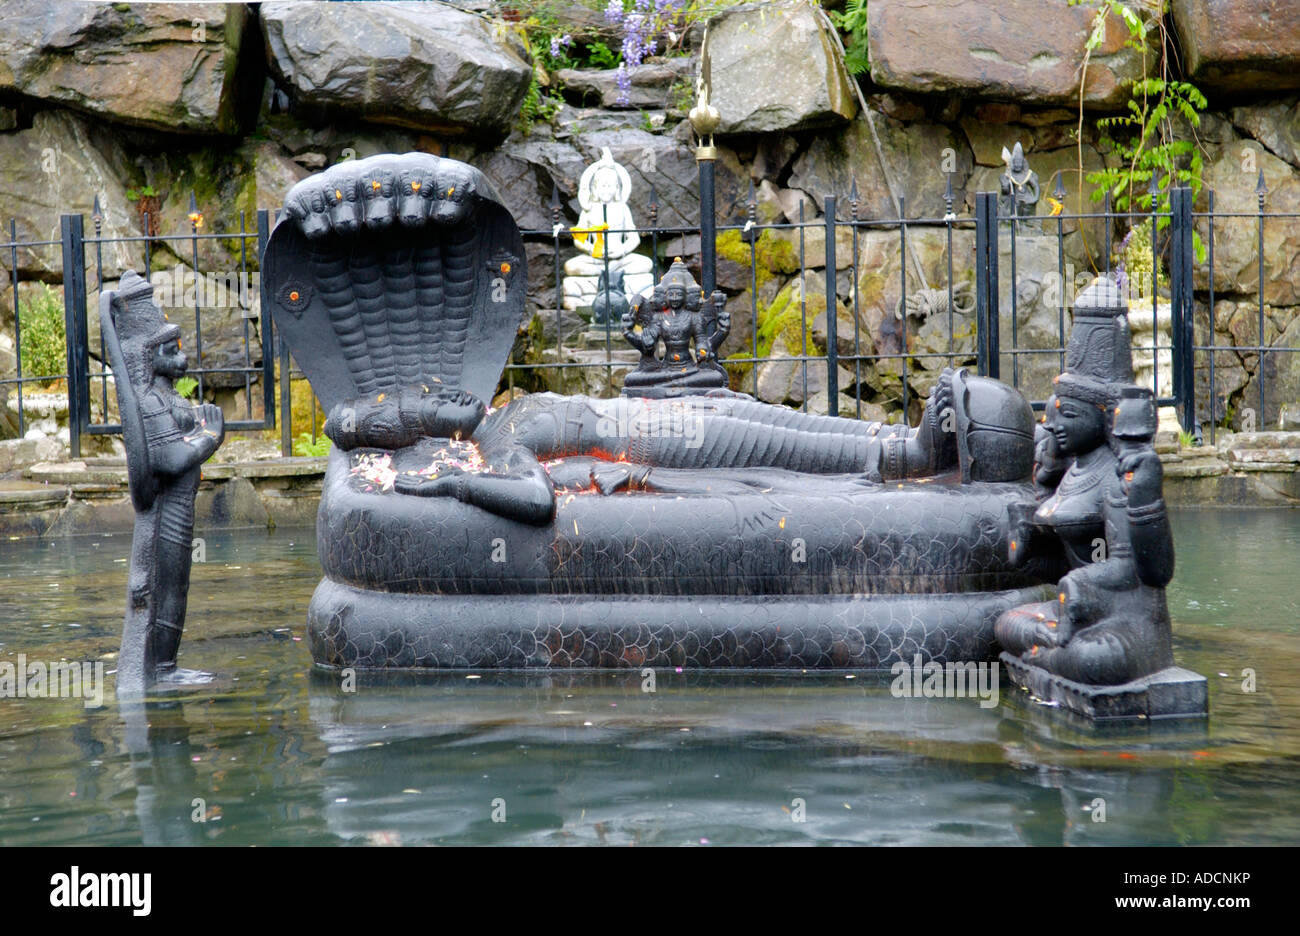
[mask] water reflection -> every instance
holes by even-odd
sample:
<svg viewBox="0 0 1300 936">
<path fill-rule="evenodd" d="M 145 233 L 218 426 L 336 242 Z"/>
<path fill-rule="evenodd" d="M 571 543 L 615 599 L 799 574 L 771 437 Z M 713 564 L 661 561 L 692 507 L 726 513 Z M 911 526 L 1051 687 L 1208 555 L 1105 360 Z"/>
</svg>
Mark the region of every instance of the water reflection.
<svg viewBox="0 0 1300 936">
<path fill-rule="evenodd" d="M 1300 552 L 1300 513 L 1268 512 L 1243 516 L 1184 512 L 1175 516 L 1180 568 L 1170 593 L 1180 663 L 1211 675 L 1211 720 L 1205 724 L 1098 730 L 1006 694 L 997 708 L 981 708 L 977 699 L 899 699 L 889 695 L 889 678 L 871 674 L 744 674 L 659 672 L 651 694 L 639 674 L 449 674 L 365 679 L 350 693 L 330 674 L 312 673 L 302 631 L 303 612 L 319 574 L 311 531 L 210 537 L 207 564 L 197 565 L 182 664 L 226 674 L 224 689 L 171 699 L 87 709 L 78 700 L 0 700 L 0 844 L 439 844 L 462 843 L 603 844 L 793 843 L 960 844 L 1296 843 L 1300 837 L 1300 647 L 1300 588 L 1293 575 Z M 0 544 L 0 661 L 16 657 L 113 662 L 125 584 L 125 537 Z M 1258 692 L 1241 691 L 1246 669 L 1256 671 Z"/>
</svg>

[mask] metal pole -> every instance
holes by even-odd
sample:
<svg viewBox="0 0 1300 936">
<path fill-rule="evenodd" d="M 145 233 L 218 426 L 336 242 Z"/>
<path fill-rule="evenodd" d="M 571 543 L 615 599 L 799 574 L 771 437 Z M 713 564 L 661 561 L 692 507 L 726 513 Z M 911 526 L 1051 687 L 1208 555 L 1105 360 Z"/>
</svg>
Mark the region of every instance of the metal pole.
<svg viewBox="0 0 1300 936">
<path fill-rule="evenodd" d="M 716 284 L 716 215 L 715 192 L 715 167 L 716 149 L 712 146 L 702 146 L 697 149 L 696 156 L 699 168 L 701 248 L 700 260 L 701 266 L 701 285 L 704 297 L 712 296 Z"/>
<path fill-rule="evenodd" d="M 81 453 L 80 436 L 88 416 L 83 407 L 83 389 L 85 402 L 88 403 L 89 391 L 88 382 L 84 388 L 82 361 L 86 354 L 84 319 L 86 315 L 84 238 L 83 217 L 79 215 L 63 214 L 60 218 L 65 308 L 65 334 L 69 413 L 69 444 L 72 459 L 79 458 Z"/>
<path fill-rule="evenodd" d="M 701 250 L 701 285 L 705 301 L 710 298 L 716 286 L 716 212 L 714 182 L 714 164 L 718 154 L 712 137 L 721 120 L 718 110 L 710 104 L 711 74 L 707 27 L 701 48 L 700 76 L 697 82 L 698 100 L 687 116 L 697 137 L 696 158 L 699 165 Z"/>
<path fill-rule="evenodd" d="M 977 374 L 988 375 L 988 244 L 987 205 L 986 193 L 977 192 L 975 198 L 976 232 L 976 255 L 975 260 L 976 282 L 976 338 Z"/>
<path fill-rule="evenodd" d="M 260 327 L 263 365 L 262 374 L 264 418 L 268 429 L 276 426 L 274 373 L 273 313 L 266 279 L 261 272 L 265 267 L 265 255 L 271 231 L 271 211 L 260 208 L 257 213 L 258 245 L 257 249 L 260 303 Z"/>
<path fill-rule="evenodd" d="M 838 374 L 836 281 L 836 199 L 834 195 L 825 195 L 824 206 L 826 230 L 825 258 L 826 268 L 825 288 L 827 327 L 827 378 L 828 412 L 829 416 L 838 416 L 838 397 L 839 393 Z"/>
</svg>

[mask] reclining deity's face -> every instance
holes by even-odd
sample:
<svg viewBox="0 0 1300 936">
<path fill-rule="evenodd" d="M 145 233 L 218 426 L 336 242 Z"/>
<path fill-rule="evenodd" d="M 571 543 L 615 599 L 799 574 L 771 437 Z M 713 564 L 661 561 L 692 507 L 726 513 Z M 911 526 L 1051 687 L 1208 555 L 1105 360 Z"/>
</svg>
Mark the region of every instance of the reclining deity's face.
<svg viewBox="0 0 1300 936">
<path fill-rule="evenodd" d="M 1056 438 L 1058 451 L 1063 456 L 1077 456 L 1085 454 L 1105 443 L 1105 420 L 1102 408 L 1094 404 L 1067 396 L 1059 396 L 1055 402 L 1046 424 Z"/>
<path fill-rule="evenodd" d="M 421 420 L 427 426 L 438 426 L 443 428 L 449 438 L 468 439 L 486 414 L 486 406 L 478 397 L 467 391 L 448 388 L 426 395 L 421 403 Z"/>
</svg>

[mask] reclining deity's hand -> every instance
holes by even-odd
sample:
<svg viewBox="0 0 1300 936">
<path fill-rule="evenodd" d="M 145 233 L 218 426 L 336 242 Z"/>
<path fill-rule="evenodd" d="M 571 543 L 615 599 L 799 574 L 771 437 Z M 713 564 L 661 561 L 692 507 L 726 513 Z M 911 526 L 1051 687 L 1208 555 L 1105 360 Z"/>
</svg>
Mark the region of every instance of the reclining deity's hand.
<svg viewBox="0 0 1300 936">
<path fill-rule="evenodd" d="M 469 476 L 462 470 L 455 467 L 443 468 L 436 476 L 415 475 L 399 473 L 394 480 L 394 489 L 400 493 L 411 495 L 429 497 L 449 497 L 464 500 L 466 483 Z"/>
</svg>

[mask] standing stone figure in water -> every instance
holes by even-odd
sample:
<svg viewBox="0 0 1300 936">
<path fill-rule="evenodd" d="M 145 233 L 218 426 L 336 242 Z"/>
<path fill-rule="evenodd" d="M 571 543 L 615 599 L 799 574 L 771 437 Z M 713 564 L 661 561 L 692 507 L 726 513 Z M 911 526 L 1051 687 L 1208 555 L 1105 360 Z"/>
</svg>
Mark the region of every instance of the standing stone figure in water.
<svg viewBox="0 0 1300 936">
<path fill-rule="evenodd" d="M 189 674 L 175 668 L 184 623 L 191 566 L 195 500 L 202 464 L 216 451 L 225 436 L 221 409 L 213 404 L 190 405 L 175 389 L 175 381 L 185 375 L 187 364 L 177 325 L 168 323 L 149 282 L 129 270 L 121 279 L 118 290 L 101 296 L 101 326 L 114 376 L 126 450 L 131 497 L 136 512 L 129 572 L 127 606 L 117 677 L 118 695 L 140 695 L 156 682 L 183 682 Z"/>
</svg>

